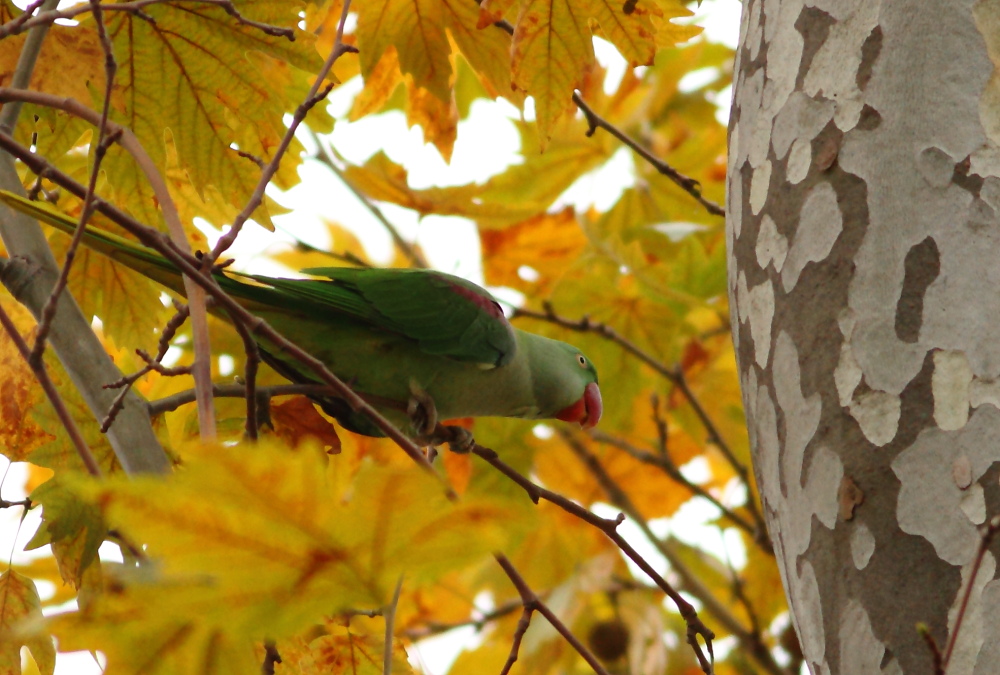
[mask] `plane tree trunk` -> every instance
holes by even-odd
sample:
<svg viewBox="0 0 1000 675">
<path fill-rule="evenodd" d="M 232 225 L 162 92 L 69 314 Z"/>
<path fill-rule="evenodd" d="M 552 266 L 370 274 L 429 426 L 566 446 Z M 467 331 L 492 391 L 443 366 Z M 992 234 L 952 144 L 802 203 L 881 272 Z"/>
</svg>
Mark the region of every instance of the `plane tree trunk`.
<svg viewBox="0 0 1000 675">
<path fill-rule="evenodd" d="M 812 673 L 859 675 L 874 673 L 933 674 L 932 651 L 917 630 L 922 623 L 944 653 L 980 546 L 982 525 L 1000 512 L 1000 82 L 993 63 L 1000 58 L 1000 0 L 744 0 L 731 121 L 728 209 L 731 308 L 743 393 L 761 498 L 806 662 Z M 994 540 L 983 557 L 947 671 L 951 675 L 1000 673 L 1000 597 Z"/>
</svg>

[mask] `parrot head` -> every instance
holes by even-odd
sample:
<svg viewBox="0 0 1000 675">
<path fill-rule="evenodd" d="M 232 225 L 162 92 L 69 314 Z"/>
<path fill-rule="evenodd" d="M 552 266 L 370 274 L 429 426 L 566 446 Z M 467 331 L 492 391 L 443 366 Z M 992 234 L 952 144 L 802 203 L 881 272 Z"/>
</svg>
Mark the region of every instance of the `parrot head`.
<svg viewBox="0 0 1000 675">
<path fill-rule="evenodd" d="M 578 423 L 582 428 L 591 428 L 596 426 L 602 414 L 603 407 L 596 369 L 587 357 L 577 350 L 569 345 L 565 345 L 569 353 L 571 366 L 564 368 L 568 371 L 564 377 L 567 391 L 576 396 L 572 403 L 558 410 L 553 416 L 557 419 L 565 421 Z"/>
</svg>

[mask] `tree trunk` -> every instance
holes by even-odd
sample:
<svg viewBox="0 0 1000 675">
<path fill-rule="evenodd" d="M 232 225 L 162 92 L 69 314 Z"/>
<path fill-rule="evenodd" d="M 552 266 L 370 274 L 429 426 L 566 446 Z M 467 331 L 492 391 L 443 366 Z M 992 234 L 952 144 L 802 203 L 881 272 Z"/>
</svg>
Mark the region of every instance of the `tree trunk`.
<svg viewBox="0 0 1000 675">
<path fill-rule="evenodd" d="M 978 527 L 1000 511 L 1000 221 L 1000 79 L 990 58 L 1000 59 L 1000 0 L 745 0 L 730 129 L 729 199 L 730 295 L 742 387 L 760 493 L 805 659 L 813 673 L 934 673 L 933 655 L 916 626 L 923 623 L 943 654 L 952 635 L 981 539 Z M 994 541 L 982 560 L 947 673 L 1000 673 L 1000 598 Z"/>
</svg>

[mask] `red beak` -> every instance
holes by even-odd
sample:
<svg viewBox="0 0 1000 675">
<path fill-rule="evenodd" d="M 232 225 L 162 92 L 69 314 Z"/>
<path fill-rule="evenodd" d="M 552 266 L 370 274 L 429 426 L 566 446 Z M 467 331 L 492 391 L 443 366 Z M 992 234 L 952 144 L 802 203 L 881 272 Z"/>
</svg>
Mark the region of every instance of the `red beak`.
<svg viewBox="0 0 1000 675">
<path fill-rule="evenodd" d="M 555 417 L 560 420 L 579 423 L 584 428 L 591 428 L 596 426 L 602 414 L 603 408 L 600 391 L 596 383 L 589 383 L 586 387 L 583 395 L 578 401 L 557 413 Z"/>
</svg>

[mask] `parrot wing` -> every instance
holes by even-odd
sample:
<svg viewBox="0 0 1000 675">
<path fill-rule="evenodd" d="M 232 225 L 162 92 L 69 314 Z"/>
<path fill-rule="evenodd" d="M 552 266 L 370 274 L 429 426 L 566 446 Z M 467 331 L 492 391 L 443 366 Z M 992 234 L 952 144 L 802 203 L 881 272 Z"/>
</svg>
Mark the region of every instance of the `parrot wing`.
<svg viewBox="0 0 1000 675">
<path fill-rule="evenodd" d="M 493 296 L 478 286 L 461 278 L 431 270 L 336 268 L 307 268 L 303 272 L 323 279 L 283 279 L 252 275 L 255 281 L 269 286 L 295 303 L 307 302 L 313 305 L 316 311 L 345 316 L 375 330 L 394 333 L 415 341 L 423 352 L 465 362 L 473 362 L 488 368 L 505 365 L 513 359 L 517 345 L 512 327 Z"/>
</svg>

